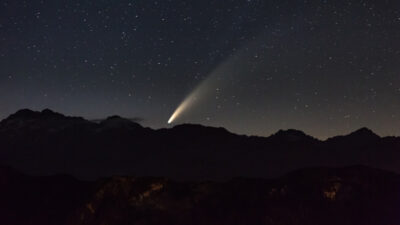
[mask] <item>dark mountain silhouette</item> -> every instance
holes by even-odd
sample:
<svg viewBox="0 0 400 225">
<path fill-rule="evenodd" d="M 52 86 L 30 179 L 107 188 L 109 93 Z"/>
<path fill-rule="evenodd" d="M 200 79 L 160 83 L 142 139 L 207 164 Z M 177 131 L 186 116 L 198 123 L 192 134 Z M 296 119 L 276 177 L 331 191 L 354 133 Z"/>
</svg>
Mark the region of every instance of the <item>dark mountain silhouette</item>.
<svg viewBox="0 0 400 225">
<path fill-rule="evenodd" d="M 111 116 L 100 122 L 100 127 L 101 125 L 102 129 L 125 129 L 132 130 L 139 129 L 143 128 L 143 127 L 136 123 L 128 119 L 123 118 L 119 116 Z"/>
<path fill-rule="evenodd" d="M 268 139 L 271 141 L 276 142 L 306 142 L 304 143 L 313 142 L 318 142 L 318 140 L 308 135 L 301 131 L 292 129 L 288 129 L 290 130 L 280 130 L 275 134 L 271 135 Z"/>
<path fill-rule="evenodd" d="M 400 139 L 396 137 L 380 137 L 365 127 L 348 135 L 334 137 L 324 141 L 318 140 L 300 131 L 294 130 L 280 131 L 269 137 L 258 137 L 233 134 L 225 129 L 188 124 L 179 125 L 172 128 L 155 130 L 143 127 L 129 119 L 113 116 L 98 122 L 92 122 L 79 117 L 69 117 L 46 109 L 39 113 L 26 109 L 19 111 L 0 122 L 0 164 L 11 166 L 29 174 L 40 175 L 48 175 L 58 173 L 70 174 L 85 179 L 92 179 L 105 176 L 118 175 L 156 176 L 178 179 L 229 179 L 233 177 L 275 177 L 296 169 L 313 166 L 340 166 L 363 165 L 400 172 Z"/>
<path fill-rule="evenodd" d="M 331 138 L 330 138 L 326 141 L 333 144 L 350 144 L 354 146 L 361 146 L 366 144 L 367 143 L 373 143 L 377 142 L 380 138 L 379 136 L 374 133 L 374 132 L 367 128 L 362 128 L 360 129 L 355 131 L 345 136 L 338 136 Z"/>
<path fill-rule="evenodd" d="M 0 218 L 1 224 L 14 225 L 24 224 L 25 225 L 48 224 L 65 224 L 67 215 L 72 213 L 86 201 L 93 188 L 91 182 L 80 181 L 72 177 L 64 175 L 59 175 L 48 177 L 33 177 L 25 175 L 9 167 L 0 167 Z"/>
<path fill-rule="evenodd" d="M 336 169 L 328 168 L 309 168 L 296 171 L 275 179 L 260 179 L 238 178 L 223 182 L 177 182 L 166 178 L 146 177 L 131 177 L 115 176 L 90 182 L 78 180 L 68 176 L 55 176 L 37 177 L 27 176 L 7 167 L 0 167 L 0 224 L 15 225 L 19 224 L 64 225 L 91 225 L 106 224 L 121 225 L 125 224 L 178 225 L 190 224 L 194 225 L 217 224 L 257 224 L 264 225 L 281 224 L 304 225 L 322 224 L 329 225 L 355 224 L 384 225 L 398 224 L 400 220 L 400 176 L 395 173 L 359 166 Z"/>
</svg>

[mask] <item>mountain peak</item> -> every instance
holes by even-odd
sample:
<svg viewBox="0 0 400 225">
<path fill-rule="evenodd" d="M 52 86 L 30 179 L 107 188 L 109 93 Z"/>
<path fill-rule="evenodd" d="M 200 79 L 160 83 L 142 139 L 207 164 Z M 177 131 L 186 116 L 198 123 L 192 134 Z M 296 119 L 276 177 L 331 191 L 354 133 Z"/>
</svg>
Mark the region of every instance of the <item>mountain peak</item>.
<svg viewBox="0 0 400 225">
<path fill-rule="evenodd" d="M 124 120 L 124 118 L 121 118 L 123 117 L 116 115 L 112 115 L 114 116 L 110 116 L 105 119 L 108 120 L 122 120 L 120 119 Z"/>
<path fill-rule="evenodd" d="M 58 113 L 57 113 L 47 108 L 43 110 L 40 112 L 43 114 L 60 114 Z"/>
<path fill-rule="evenodd" d="M 35 115 L 37 115 L 38 112 L 33 111 L 29 109 L 23 109 L 19 110 L 13 114 L 10 115 L 9 118 L 11 117 L 15 117 L 22 118 L 31 117 Z"/>
<path fill-rule="evenodd" d="M 270 136 L 269 138 L 273 140 L 281 141 L 285 141 L 294 142 L 308 140 L 315 140 L 314 138 L 306 134 L 302 131 L 293 129 L 289 129 L 287 130 L 280 130 L 276 133 Z"/>
<path fill-rule="evenodd" d="M 345 144 L 350 145 L 365 145 L 366 143 L 373 142 L 380 139 L 380 137 L 371 130 L 365 127 L 363 127 L 349 134 L 341 136 L 338 136 L 327 139 L 327 142 L 333 142 Z"/>
<path fill-rule="evenodd" d="M 68 117 L 60 113 L 55 112 L 49 109 L 45 109 L 43 110 L 42 110 L 40 114 L 42 114 L 40 115 L 46 118 L 58 118 L 63 119 Z"/>
<path fill-rule="evenodd" d="M 73 126 L 77 124 L 85 124 L 88 122 L 81 117 L 72 117 L 66 116 L 60 113 L 55 112 L 49 109 L 45 109 L 41 111 L 35 111 L 28 109 L 22 109 L 11 115 L 5 119 L 1 121 L 0 125 L 1 129 L 5 130 L 9 129 L 14 130 L 33 130 L 42 129 L 46 130 L 53 129 L 63 129 L 67 127 Z"/>
<path fill-rule="evenodd" d="M 117 115 L 113 115 L 113 116 L 108 117 L 100 123 L 103 126 L 107 128 L 141 128 L 141 125 L 138 124 L 129 119 L 125 118 L 122 117 Z"/>
<path fill-rule="evenodd" d="M 380 137 L 371 130 L 365 127 L 363 127 L 349 134 L 351 136 L 368 137 Z"/>
<path fill-rule="evenodd" d="M 35 111 L 28 109 L 23 109 L 19 110 L 15 113 L 9 116 L 7 119 L 36 119 L 44 117 L 46 118 L 53 117 L 64 118 L 67 116 L 63 116 L 65 115 L 53 111 L 49 109 L 45 109 L 40 112 L 41 111 Z"/>
<path fill-rule="evenodd" d="M 22 109 L 11 115 L 7 118 L 6 117 L 5 121 L 18 120 L 26 121 L 27 120 L 72 120 L 70 119 L 77 120 L 81 120 L 79 121 L 85 120 L 81 117 L 74 117 L 66 116 L 62 114 L 49 109 L 45 109 L 41 111 L 35 111 L 28 109 Z"/>
</svg>

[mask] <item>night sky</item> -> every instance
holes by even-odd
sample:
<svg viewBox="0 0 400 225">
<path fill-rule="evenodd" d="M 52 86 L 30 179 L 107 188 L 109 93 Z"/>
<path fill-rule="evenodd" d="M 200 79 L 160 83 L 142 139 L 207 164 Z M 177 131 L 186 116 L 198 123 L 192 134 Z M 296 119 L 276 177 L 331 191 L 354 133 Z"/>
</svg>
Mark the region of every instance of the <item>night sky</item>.
<svg viewBox="0 0 400 225">
<path fill-rule="evenodd" d="M 400 135 L 400 0 L 306 0 L 302 1 L 284 0 L 216 0 L 212 1 L 152 0 L 50 0 L 8 1 L 0 0 L 0 119 L 19 109 L 26 108 L 37 110 L 48 108 L 69 115 L 78 115 L 90 119 L 99 119 L 116 114 L 129 118 L 141 117 L 143 125 L 155 128 L 168 127 L 182 123 L 194 123 L 225 127 L 233 132 L 266 136 L 280 129 L 296 128 L 320 138 L 346 133 L 365 126 L 382 135 Z M 198 101 L 168 126 L 167 121 L 178 106 L 199 85 Z"/>
</svg>

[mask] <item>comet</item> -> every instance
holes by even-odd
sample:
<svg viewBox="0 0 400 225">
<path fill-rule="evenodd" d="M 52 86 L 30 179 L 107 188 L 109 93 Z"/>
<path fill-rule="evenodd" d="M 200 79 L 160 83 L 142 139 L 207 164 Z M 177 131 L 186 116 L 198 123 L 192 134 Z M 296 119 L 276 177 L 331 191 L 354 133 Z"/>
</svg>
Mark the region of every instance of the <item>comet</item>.
<svg viewBox="0 0 400 225">
<path fill-rule="evenodd" d="M 230 59 L 223 63 L 219 66 L 204 80 L 184 99 L 176 109 L 168 120 L 168 124 L 171 124 L 183 114 L 188 111 L 196 105 L 200 104 L 201 100 L 206 99 L 206 97 L 213 94 L 217 87 L 220 88 L 224 85 L 224 75 L 229 75 L 233 73 L 234 68 L 233 64 L 237 61 L 232 59 L 237 57 L 233 57 Z"/>
<path fill-rule="evenodd" d="M 196 92 L 193 92 L 193 93 L 184 99 L 184 100 L 178 107 L 174 112 L 170 118 L 169 117 L 168 124 L 169 124 L 173 123 L 176 118 L 178 117 L 186 110 L 192 105 L 193 105 L 196 100 L 195 96 Z"/>
<path fill-rule="evenodd" d="M 219 74 L 218 72 L 214 72 L 204 80 L 185 98 L 179 105 L 168 120 L 168 124 L 169 124 L 173 123 L 176 119 L 193 107 L 194 105 L 199 104 L 200 100 L 206 98 L 204 97 L 208 95 L 206 94 L 211 94 L 213 90 L 217 84 L 218 79 L 216 79 L 217 74 Z"/>
<path fill-rule="evenodd" d="M 206 99 L 207 95 L 209 96 L 215 93 L 215 89 L 220 89 L 224 86 L 228 84 L 225 82 L 234 76 L 240 76 L 243 74 L 245 74 L 249 67 L 243 63 L 244 59 L 251 58 L 254 54 L 253 50 L 257 48 L 257 41 L 253 41 L 252 43 L 248 43 L 247 47 L 242 48 L 238 50 L 227 59 L 217 66 L 215 70 L 210 73 L 205 80 L 204 80 L 181 102 L 168 120 L 168 124 L 172 124 L 180 117 L 185 113 L 200 103 L 202 99 Z"/>
</svg>

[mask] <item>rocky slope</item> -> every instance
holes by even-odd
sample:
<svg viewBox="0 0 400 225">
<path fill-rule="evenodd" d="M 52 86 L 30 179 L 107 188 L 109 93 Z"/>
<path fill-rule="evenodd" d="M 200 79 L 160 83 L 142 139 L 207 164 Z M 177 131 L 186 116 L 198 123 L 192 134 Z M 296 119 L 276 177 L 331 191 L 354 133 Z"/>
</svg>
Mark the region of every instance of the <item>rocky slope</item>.
<svg viewBox="0 0 400 225">
<path fill-rule="evenodd" d="M 256 179 L 238 178 L 225 182 L 177 182 L 166 178 L 112 177 L 90 182 L 83 182 L 67 176 L 35 177 L 26 176 L 8 168 L 0 168 L 0 221 L 4 224 L 32 224 L 87 225 L 110 224 L 116 225 L 133 224 L 168 224 L 191 224 L 195 225 L 224 224 L 280 224 L 303 225 L 324 224 L 329 225 L 356 224 L 383 225 L 400 224 L 400 176 L 390 172 L 358 166 L 338 169 L 324 168 L 314 168 L 299 170 L 275 179 Z"/>
</svg>

